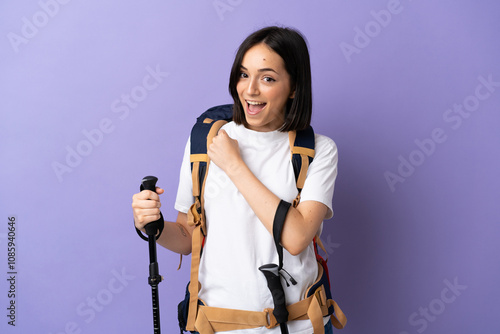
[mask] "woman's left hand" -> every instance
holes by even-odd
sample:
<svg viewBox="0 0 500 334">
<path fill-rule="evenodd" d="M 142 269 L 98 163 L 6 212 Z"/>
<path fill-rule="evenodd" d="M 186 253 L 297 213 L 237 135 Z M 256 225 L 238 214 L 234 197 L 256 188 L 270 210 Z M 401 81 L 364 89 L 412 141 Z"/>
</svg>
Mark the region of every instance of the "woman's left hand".
<svg viewBox="0 0 500 334">
<path fill-rule="evenodd" d="M 216 164 L 220 168 L 227 174 L 229 175 L 237 171 L 237 170 L 243 163 L 240 153 L 238 141 L 231 138 L 229 136 L 225 130 L 221 129 L 218 133 L 218 135 L 214 137 L 212 144 L 208 147 L 208 155 L 212 162 Z"/>
</svg>

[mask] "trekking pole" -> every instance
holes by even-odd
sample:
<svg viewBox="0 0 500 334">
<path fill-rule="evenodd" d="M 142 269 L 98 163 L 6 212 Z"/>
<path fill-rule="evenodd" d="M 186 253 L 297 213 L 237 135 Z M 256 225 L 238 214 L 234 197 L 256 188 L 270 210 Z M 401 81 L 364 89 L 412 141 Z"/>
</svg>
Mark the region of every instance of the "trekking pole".
<svg viewBox="0 0 500 334">
<path fill-rule="evenodd" d="M 160 323 L 159 296 L 158 291 L 158 285 L 163 279 L 159 272 L 159 271 L 156 253 L 156 239 L 160 236 L 164 226 L 164 219 L 160 211 L 160 219 L 154 222 L 148 223 L 145 227 L 147 238 L 144 237 L 140 231 L 136 229 L 139 234 L 143 239 L 148 241 L 149 247 L 149 257 L 150 261 L 148 282 L 151 287 L 152 291 L 153 321 L 154 334 L 161 334 Z M 156 183 L 158 179 L 153 176 L 147 176 L 142 179 L 140 190 L 148 190 L 156 192 Z"/>
<path fill-rule="evenodd" d="M 269 289 L 272 295 L 274 306 L 273 314 L 280 325 L 281 331 L 282 334 L 288 334 L 288 328 L 286 322 L 287 322 L 289 313 L 286 307 L 285 294 L 281 283 L 279 271 L 279 266 L 275 264 L 271 263 L 270 264 L 262 265 L 259 269 L 265 276 L 267 283 Z"/>
</svg>

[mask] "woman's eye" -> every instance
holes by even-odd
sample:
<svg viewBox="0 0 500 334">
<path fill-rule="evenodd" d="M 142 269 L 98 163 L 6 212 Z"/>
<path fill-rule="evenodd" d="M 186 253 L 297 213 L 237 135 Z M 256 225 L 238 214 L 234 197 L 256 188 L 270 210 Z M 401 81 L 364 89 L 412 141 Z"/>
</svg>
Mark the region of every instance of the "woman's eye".
<svg viewBox="0 0 500 334">
<path fill-rule="evenodd" d="M 248 77 L 246 73 L 242 72 L 240 74 L 240 78 L 247 78 Z"/>
<path fill-rule="evenodd" d="M 264 81 L 269 82 L 274 82 L 275 80 L 273 78 L 269 77 L 264 77 Z"/>
</svg>

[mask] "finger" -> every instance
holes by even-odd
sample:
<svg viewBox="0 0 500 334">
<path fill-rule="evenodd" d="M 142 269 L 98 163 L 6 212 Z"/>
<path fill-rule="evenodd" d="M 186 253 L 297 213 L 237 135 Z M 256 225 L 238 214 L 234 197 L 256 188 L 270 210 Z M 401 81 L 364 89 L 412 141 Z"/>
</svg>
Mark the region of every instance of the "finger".
<svg viewBox="0 0 500 334">
<path fill-rule="evenodd" d="M 207 153 L 209 158 L 212 160 L 215 158 L 217 157 L 215 156 L 217 147 L 215 144 L 216 143 L 211 143 L 208 148 Z"/>
<path fill-rule="evenodd" d="M 226 131 L 222 129 L 218 132 L 218 134 L 214 138 L 215 141 L 219 140 L 223 142 L 224 142 L 228 139 L 230 139 L 230 138 Z"/>
<path fill-rule="evenodd" d="M 160 215 L 160 211 L 156 208 L 152 208 L 154 209 L 139 209 L 135 211 L 135 216 L 139 222 L 143 222 L 147 220 L 151 220 L 147 217 L 156 217 Z"/>
<path fill-rule="evenodd" d="M 144 216 L 145 217 L 155 216 L 158 219 L 160 215 L 160 212 L 159 208 L 151 208 L 149 209 L 137 209 L 135 212 L 137 217 L 141 219 L 138 220 L 142 221 L 144 220 Z"/>
<path fill-rule="evenodd" d="M 139 207 L 134 207 L 133 210 L 134 219 L 139 222 L 150 221 L 153 219 L 149 217 L 155 217 L 158 219 L 161 213 L 160 212 L 160 208 L 158 207 L 151 207 L 147 208 Z"/>
<path fill-rule="evenodd" d="M 158 214 L 152 215 L 154 214 L 150 215 L 141 215 L 136 217 L 134 221 L 137 228 L 140 229 L 144 228 L 146 225 L 150 223 L 158 220 L 161 216 Z"/>
<path fill-rule="evenodd" d="M 215 135 L 212 139 L 212 141 L 210 145 L 210 146 L 214 145 L 220 138 L 218 134 L 216 137 Z"/>
<path fill-rule="evenodd" d="M 164 193 L 164 189 L 160 188 L 161 187 L 156 187 L 156 193 L 159 195 Z"/>
<path fill-rule="evenodd" d="M 145 200 L 149 199 L 159 201 L 159 198 L 157 193 L 153 191 L 148 190 L 144 190 L 139 193 L 135 194 L 132 199 Z"/>
<path fill-rule="evenodd" d="M 144 209 L 159 208 L 161 207 L 161 203 L 160 201 L 150 200 L 134 200 L 132 203 L 132 207 L 135 209 Z"/>
</svg>

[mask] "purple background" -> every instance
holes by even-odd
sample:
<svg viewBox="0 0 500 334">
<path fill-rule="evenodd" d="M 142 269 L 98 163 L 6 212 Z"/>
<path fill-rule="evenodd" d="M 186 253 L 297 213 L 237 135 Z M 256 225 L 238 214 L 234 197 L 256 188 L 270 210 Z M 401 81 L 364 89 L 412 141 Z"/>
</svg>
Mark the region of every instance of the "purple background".
<svg viewBox="0 0 500 334">
<path fill-rule="evenodd" d="M 148 247 L 133 231 L 130 203 L 143 175 L 158 175 L 159 185 L 168 190 L 162 197 L 164 217 L 176 219 L 173 207 L 182 152 L 195 117 L 210 106 L 230 102 L 227 90 L 228 74 L 236 48 L 249 33 L 268 24 L 295 26 L 307 36 L 312 59 L 315 131 L 333 137 L 339 148 L 339 174 L 334 199 L 335 218 L 326 222 L 322 238 L 328 249 L 334 296 L 349 318 L 343 334 L 497 333 L 500 291 L 499 245 L 500 97 L 500 5 L 495 1 L 366 0 L 362 1 L 150 1 L 143 2 L 42 0 L 0 2 L 0 134 L 1 138 L 0 237 L 1 277 L 7 277 L 7 217 L 17 216 L 16 327 L 7 325 L 8 285 L 5 278 L 0 279 L 0 333 L 152 333 L 151 296 L 147 279 Z M 160 273 L 166 278 L 160 288 L 163 333 L 177 333 L 176 309 L 189 275 L 189 256 L 180 271 L 176 271 L 179 256 L 159 248 Z M 156 82 L 147 70 L 159 72 Z M 452 109 L 464 104 L 462 115 Z M 128 105 L 121 99 L 132 95 Z M 494 81 L 486 87 L 481 81 Z"/>
</svg>

